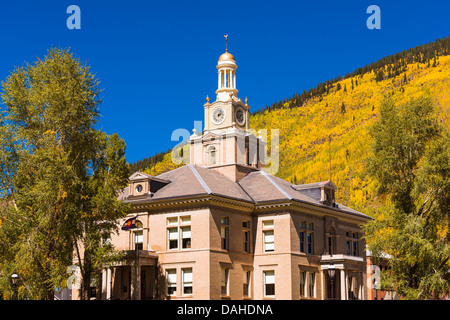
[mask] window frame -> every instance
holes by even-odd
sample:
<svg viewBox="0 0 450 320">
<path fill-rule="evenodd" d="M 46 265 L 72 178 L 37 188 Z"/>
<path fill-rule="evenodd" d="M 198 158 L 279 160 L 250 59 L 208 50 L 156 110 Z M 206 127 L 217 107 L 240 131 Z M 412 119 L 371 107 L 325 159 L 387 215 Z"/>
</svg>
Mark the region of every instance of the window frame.
<svg viewBox="0 0 450 320">
<path fill-rule="evenodd" d="M 300 270 L 299 276 L 300 294 L 299 294 L 301 298 L 306 298 L 307 296 L 307 285 L 306 287 L 308 277 L 307 276 L 307 271 L 305 270 Z"/>
<path fill-rule="evenodd" d="M 191 267 L 187 267 L 189 268 L 183 268 L 181 269 L 182 273 L 182 295 L 193 295 L 193 268 Z M 188 281 L 185 280 L 185 276 L 186 274 L 190 274 L 191 279 Z M 185 292 L 186 287 L 187 288 L 190 288 L 190 292 Z M 190 270 L 190 272 L 185 272 L 188 270 Z M 186 284 L 189 284 L 190 282 L 190 287 L 189 285 L 187 286 Z"/>
<path fill-rule="evenodd" d="M 229 268 L 221 268 L 221 291 L 220 293 L 221 297 L 228 297 L 229 295 Z M 226 285 L 223 285 L 224 284 Z"/>
<path fill-rule="evenodd" d="M 188 250 L 192 248 L 192 236 L 191 215 L 179 215 L 177 216 L 172 216 L 166 217 L 167 241 L 167 250 L 171 251 L 180 250 Z M 189 232 L 190 238 L 184 238 L 184 233 L 186 228 L 190 228 Z M 177 235 L 175 240 L 174 235 Z M 172 234 L 173 239 L 170 238 Z M 189 246 L 186 246 L 188 242 Z"/>
<path fill-rule="evenodd" d="M 275 242 L 274 221 L 273 219 L 269 219 L 267 220 L 263 220 L 262 223 L 262 245 L 263 245 L 262 249 L 263 253 L 266 253 L 275 252 Z M 266 234 L 271 232 L 272 234 L 272 239 L 274 239 L 270 242 L 268 242 L 266 238 L 269 236 Z M 267 249 L 267 244 L 272 244 L 272 249 Z"/>
<path fill-rule="evenodd" d="M 221 226 L 221 249 L 224 250 L 229 251 L 230 247 L 229 246 L 229 237 L 230 239 L 229 230 L 229 217 L 227 216 L 223 216 L 220 218 Z"/>
<path fill-rule="evenodd" d="M 243 297 L 246 298 L 251 298 L 251 271 L 248 270 L 244 270 L 243 273 Z"/>
<path fill-rule="evenodd" d="M 263 273 L 264 288 L 262 289 L 264 290 L 263 295 L 266 298 L 275 298 L 276 293 L 275 286 L 276 281 L 275 280 L 275 270 L 264 270 Z M 272 273 L 273 281 L 273 283 L 267 283 L 269 273 Z M 273 291 L 273 293 L 272 294 L 268 294 L 268 285 L 271 285 L 271 291 Z"/>
<path fill-rule="evenodd" d="M 167 296 L 176 296 L 177 294 L 177 273 L 177 269 L 175 268 L 165 269 L 166 273 L 166 282 Z M 171 282 L 170 279 L 173 278 L 168 275 L 173 273 L 169 271 L 174 271 L 174 274 L 175 282 Z M 170 290 L 171 292 L 170 288 L 174 288 L 174 290 L 171 294 Z M 171 285 L 172 283 L 172 287 Z"/>
<path fill-rule="evenodd" d="M 144 230 L 142 222 L 140 220 L 136 220 L 135 222 L 136 228 L 132 230 L 133 242 L 134 251 L 135 250 L 143 250 L 144 236 Z M 140 242 L 138 242 L 138 238 L 140 238 Z"/>
</svg>

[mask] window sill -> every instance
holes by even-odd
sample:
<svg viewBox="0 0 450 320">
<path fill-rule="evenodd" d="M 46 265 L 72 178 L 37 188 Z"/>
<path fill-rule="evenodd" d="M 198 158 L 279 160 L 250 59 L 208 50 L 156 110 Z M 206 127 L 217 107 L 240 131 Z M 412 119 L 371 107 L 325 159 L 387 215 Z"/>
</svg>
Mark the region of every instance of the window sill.
<svg viewBox="0 0 450 320">
<path fill-rule="evenodd" d="M 221 299 L 226 300 L 231 300 L 231 296 L 221 296 Z"/>
</svg>

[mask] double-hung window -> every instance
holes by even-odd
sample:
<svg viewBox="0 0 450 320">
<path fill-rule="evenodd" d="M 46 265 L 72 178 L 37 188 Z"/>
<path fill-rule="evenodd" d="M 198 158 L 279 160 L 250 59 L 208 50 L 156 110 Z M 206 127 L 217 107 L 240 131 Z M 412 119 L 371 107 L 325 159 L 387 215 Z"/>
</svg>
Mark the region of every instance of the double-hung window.
<svg viewBox="0 0 450 320">
<path fill-rule="evenodd" d="M 177 276 L 176 269 L 168 269 L 166 270 L 167 286 L 167 294 L 170 295 L 176 295 L 177 283 Z"/>
<path fill-rule="evenodd" d="M 190 216 L 184 216 L 180 217 L 171 217 L 167 218 L 167 231 L 168 249 L 171 250 L 179 249 L 181 243 L 181 249 L 187 249 L 191 248 L 191 235 Z"/>
<path fill-rule="evenodd" d="M 185 295 L 194 293 L 193 292 L 192 268 L 184 268 L 186 269 L 182 269 L 183 285 L 183 294 Z"/>
<path fill-rule="evenodd" d="M 264 271 L 264 296 L 267 297 L 274 297 L 275 295 L 275 271 L 271 270 L 269 271 Z"/>
<path fill-rule="evenodd" d="M 306 288 L 307 272 L 303 270 L 301 270 L 300 273 L 300 296 L 302 297 L 306 297 Z"/>
<path fill-rule="evenodd" d="M 243 296 L 246 297 L 250 297 L 250 283 L 251 271 L 244 271 L 243 274 Z"/>
<path fill-rule="evenodd" d="M 267 221 L 263 221 L 263 251 L 266 252 L 273 252 L 274 250 L 274 239 L 275 241 L 274 234 L 274 221 L 272 220 L 265 220 Z"/>
<path fill-rule="evenodd" d="M 306 233 L 307 239 L 307 253 L 309 254 L 313 254 L 314 252 L 314 227 L 313 223 L 307 223 L 307 235 Z"/>
<path fill-rule="evenodd" d="M 244 244 L 243 246 L 244 252 L 249 253 L 250 253 L 251 248 L 250 247 L 250 221 L 244 221 L 242 222 L 243 232 L 244 239 L 243 240 Z"/>
<path fill-rule="evenodd" d="M 229 294 L 229 269 L 225 268 L 222 268 L 221 271 L 221 295 L 224 296 L 228 296 Z"/>
<path fill-rule="evenodd" d="M 227 217 L 221 217 L 221 248 L 224 250 L 229 250 L 229 218 Z"/>
</svg>

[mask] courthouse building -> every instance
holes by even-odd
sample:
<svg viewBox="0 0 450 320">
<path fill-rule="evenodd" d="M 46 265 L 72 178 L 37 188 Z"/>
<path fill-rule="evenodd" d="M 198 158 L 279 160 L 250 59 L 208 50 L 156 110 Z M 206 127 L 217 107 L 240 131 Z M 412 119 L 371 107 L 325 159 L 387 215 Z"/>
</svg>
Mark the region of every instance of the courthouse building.
<svg viewBox="0 0 450 320">
<path fill-rule="evenodd" d="M 126 219 L 135 217 L 136 228 L 121 232 L 110 239 L 118 250 L 124 250 L 127 255 L 126 261 L 106 266 L 102 271 L 98 288 L 98 297 L 102 299 L 340 299 L 365 299 L 367 294 L 365 246 L 360 226 L 371 217 L 335 202 L 336 186 L 330 181 L 299 185 L 295 185 L 268 173 L 264 168 L 264 140 L 249 131 L 249 104 L 239 99 L 236 87 L 236 61 L 232 54 L 226 52 L 218 59 L 218 86 L 215 102 L 204 104 L 204 132 L 194 132 L 190 139 L 190 164 L 156 176 L 138 172 L 131 175 L 128 186 L 119 197 L 132 205 L 132 211 Z"/>
</svg>

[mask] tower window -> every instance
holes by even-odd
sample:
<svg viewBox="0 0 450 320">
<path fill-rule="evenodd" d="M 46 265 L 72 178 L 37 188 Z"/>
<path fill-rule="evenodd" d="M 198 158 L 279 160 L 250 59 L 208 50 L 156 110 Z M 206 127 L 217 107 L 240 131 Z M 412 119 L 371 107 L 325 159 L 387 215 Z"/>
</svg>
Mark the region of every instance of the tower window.
<svg viewBox="0 0 450 320">
<path fill-rule="evenodd" d="M 209 164 L 212 165 L 216 164 L 216 154 L 217 152 L 215 147 L 213 146 L 209 148 Z"/>
</svg>

